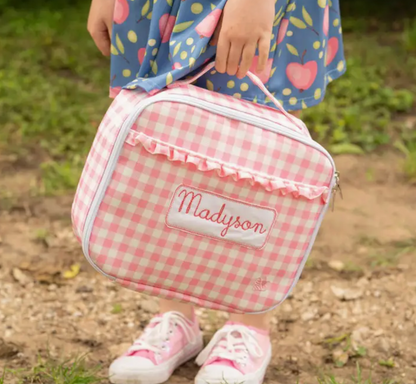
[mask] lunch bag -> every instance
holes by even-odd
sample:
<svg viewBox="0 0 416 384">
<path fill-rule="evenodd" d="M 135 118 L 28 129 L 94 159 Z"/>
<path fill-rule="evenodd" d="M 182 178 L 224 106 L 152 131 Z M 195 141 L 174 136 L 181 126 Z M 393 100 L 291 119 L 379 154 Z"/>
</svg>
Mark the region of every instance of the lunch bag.
<svg viewBox="0 0 416 384">
<path fill-rule="evenodd" d="M 214 67 L 210 64 L 194 78 L 173 83 L 166 89 L 152 95 L 136 90 L 122 90 L 113 102 L 102 121 L 83 170 L 72 208 L 73 228 L 87 259 L 98 272 L 125 287 L 150 295 L 192 303 L 199 306 L 239 313 L 258 313 L 271 310 L 287 297 L 299 278 L 330 202 L 331 195 L 338 185 L 334 162 L 328 152 L 312 139 L 304 123 L 286 112 L 255 74 L 247 74 L 251 80 L 279 110 L 193 86 L 195 80 Z"/>
</svg>

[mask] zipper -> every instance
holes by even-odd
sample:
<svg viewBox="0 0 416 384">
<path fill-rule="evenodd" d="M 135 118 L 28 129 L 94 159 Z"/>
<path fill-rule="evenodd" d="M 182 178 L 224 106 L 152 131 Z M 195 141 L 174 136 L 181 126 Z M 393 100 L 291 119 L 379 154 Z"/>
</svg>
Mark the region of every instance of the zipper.
<svg viewBox="0 0 416 384">
<path fill-rule="evenodd" d="M 168 101 L 186 104 L 201 108 L 210 112 L 213 112 L 223 116 L 232 118 L 282 135 L 293 139 L 311 147 L 323 153 L 329 160 L 333 168 L 334 172 L 330 186 L 331 192 L 339 184 L 334 162 L 328 151 L 316 142 L 300 133 L 290 128 L 283 129 L 277 124 L 265 119 L 252 116 L 243 112 L 238 112 L 226 107 L 219 106 L 212 103 L 200 100 L 187 96 L 181 96 L 180 100 L 177 95 L 167 95 L 162 93 L 140 102 L 122 124 L 111 153 L 108 162 L 86 218 L 82 235 L 82 247 L 85 257 L 95 270 L 112 280 L 116 280 L 116 278 L 102 271 L 92 260 L 89 254 L 89 241 L 92 231 L 94 222 L 100 205 L 117 164 L 117 160 L 132 126 L 144 109 L 150 105 L 157 102 Z"/>
<path fill-rule="evenodd" d="M 335 203 L 337 192 L 340 196 L 342 200 L 343 199 L 343 195 L 340 183 L 340 172 L 336 171 L 334 176 L 335 180 L 334 185 L 332 189 L 332 213 L 335 209 Z"/>
</svg>

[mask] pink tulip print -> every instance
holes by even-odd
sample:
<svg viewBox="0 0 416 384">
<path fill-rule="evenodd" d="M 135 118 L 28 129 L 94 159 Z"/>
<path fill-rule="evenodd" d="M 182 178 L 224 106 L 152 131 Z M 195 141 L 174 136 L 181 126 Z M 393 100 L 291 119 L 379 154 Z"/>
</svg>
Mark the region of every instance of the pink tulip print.
<svg viewBox="0 0 416 384">
<path fill-rule="evenodd" d="M 339 47 L 339 41 L 337 37 L 333 37 L 328 40 L 328 44 L 326 56 L 326 61 L 325 65 L 328 66 L 334 59 L 338 51 Z"/>
<path fill-rule="evenodd" d="M 159 21 L 159 29 L 162 41 L 160 42 L 165 43 L 169 41 L 174 27 L 176 22 L 176 17 L 167 13 L 163 15 L 162 16 Z"/>
<path fill-rule="evenodd" d="M 259 73 L 257 71 L 258 62 L 259 56 L 255 56 L 253 60 L 252 64 L 250 68 L 250 72 L 254 73 L 261 80 L 263 84 L 266 84 L 269 80 L 272 68 L 273 62 L 273 58 L 268 59 L 265 70 L 263 72 Z"/>
<path fill-rule="evenodd" d="M 146 52 L 146 48 L 142 48 L 138 50 L 138 60 L 141 65 L 143 63 Z"/>
<path fill-rule="evenodd" d="M 325 8 L 324 12 L 323 25 L 323 31 L 326 37 L 328 35 L 329 29 L 329 8 L 328 4 Z"/>
<path fill-rule="evenodd" d="M 127 0 L 116 0 L 113 17 L 114 22 L 117 24 L 121 24 L 125 22 L 129 14 L 129 5 Z"/>
<path fill-rule="evenodd" d="M 289 23 L 289 19 L 282 19 L 281 23 L 280 24 L 277 40 L 277 44 L 280 44 L 284 39 L 285 38 Z"/>
<path fill-rule="evenodd" d="M 211 38 L 218 24 L 218 22 L 221 16 L 222 10 L 220 9 L 216 9 L 213 11 L 206 17 L 200 22 L 196 28 L 196 31 L 199 35 L 202 38 L 206 37 L 207 38 Z"/>
<path fill-rule="evenodd" d="M 181 69 L 182 67 L 182 65 L 180 63 L 176 62 L 175 62 L 172 67 L 173 70 L 177 69 Z"/>
</svg>

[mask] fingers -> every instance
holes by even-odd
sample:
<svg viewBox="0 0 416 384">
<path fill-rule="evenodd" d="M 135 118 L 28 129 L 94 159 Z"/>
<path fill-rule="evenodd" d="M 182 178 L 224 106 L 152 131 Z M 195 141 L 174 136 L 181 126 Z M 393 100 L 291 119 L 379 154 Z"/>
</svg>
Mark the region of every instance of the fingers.
<svg viewBox="0 0 416 384">
<path fill-rule="evenodd" d="M 110 51 L 111 41 L 109 37 L 108 31 L 99 31 L 91 35 L 97 47 L 105 57 L 110 55 Z"/>
<path fill-rule="evenodd" d="M 226 73 L 231 76 L 235 75 L 240 79 L 244 78 L 252 65 L 253 59 L 256 53 L 256 44 L 252 42 L 249 42 L 244 45 L 242 45 L 237 42 L 231 42 L 220 35 L 218 42 L 216 60 L 216 70 L 221 73 Z M 270 40 L 266 38 L 260 39 L 258 44 L 259 58 L 256 70 L 257 73 L 261 73 L 266 69 L 270 48 Z"/>
<path fill-rule="evenodd" d="M 258 45 L 259 49 L 259 56 L 258 63 L 256 71 L 261 74 L 266 68 L 267 63 L 270 51 L 270 39 L 266 38 L 261 38 L 259 41 Z"/>
<path fill-rule="evenodd" d="M 103 21 L 102 23 L 93 25 L 88 27 L 88 30 L 95 43 L 97 47 L 105 57 L 110 55 L 110 48 L 111 44 L 110 33 L 106 25 L 105 25 Z"/>
<path fill-rule="evenodd" d="M 222 25 L 222 19 L 223 21 L 222 15 L 217 26 L 215 30 L 214 34 L 209 43 L 212 46 L 216 46 L 218 43 L 220 33 Z"/>
<path fill-rule="evenodd" d="M 113 24 L 112 20 L 110 20 L 106 22 L 106 24 L 108 35 L 111 43 L 112 34 L 112 30 Z"/>
<path fill-rule="evenodd" d="M 221 36 L 220 37 L 218 43 L 216 57 L 216 70 L 220 73 L 225 73 L 227 69 L 227 63 L 230 47 L 230 42 L 226 39 Z"/>
<path fill-rule="evenodd" d="M 249 70 L 253 61 L 253 59 L 255 55 L 256 49 L 256 45 L 254 44 L 250 44 L 252 45 L 246 45 L 243 50 L 242 57 L 242 59 L 237 73 L 237 77 L 240 79 L 244 78 Z"/>
<path fill-rule="evenodd" d="M 227 62 L 227 74 L 231 76 L 233 76 L 237 73 L 241 59 L 241 57 L 243 49 L 243 45 L 237 44 L 239 43 L 233 43 L 235 44 L 231 44 L 231 46 Z"/>
</svg>

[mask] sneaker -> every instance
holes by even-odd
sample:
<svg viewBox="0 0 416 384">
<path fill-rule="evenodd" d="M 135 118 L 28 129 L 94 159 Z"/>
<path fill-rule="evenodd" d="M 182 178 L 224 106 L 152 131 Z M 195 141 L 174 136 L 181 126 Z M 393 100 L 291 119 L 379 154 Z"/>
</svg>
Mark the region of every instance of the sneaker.
<svg viewBox="0 0 416 384">
<path fill-rule="evenodd" d="M 178 312 L 167 312 L 152 319 L 142 334 L 134 343 L 125 354 L 114 361 L 111 365 L 109 370 L 110 382 L 114 384 L 158 384 L 167 381 L 177 367 L 196 356 L 203 349 L 203 338 L 196 317 L 192 322 Z"/>
<path fill-rule="evenodd" d="M 271 344 L 268 332 L 252 327 L 246 326 L 240 323 L 227 322 L 225 326 L 216 333 L 211 341 L 203 351 L 199 355 L 196 360 L 197 364 L 202 366 L 195 379 L 195 384 L 222 384 L 226 383 L 231 384 L 262 384 L 265 373 L 271 358 Z"/>
</svg>

